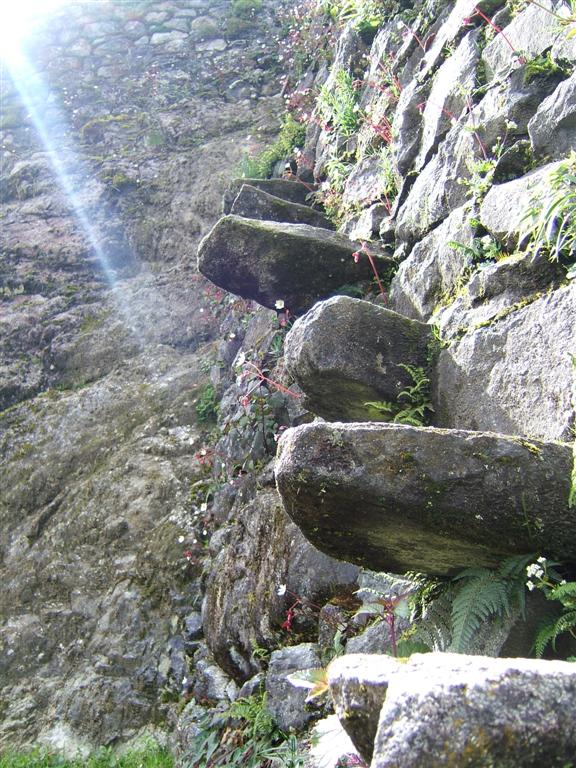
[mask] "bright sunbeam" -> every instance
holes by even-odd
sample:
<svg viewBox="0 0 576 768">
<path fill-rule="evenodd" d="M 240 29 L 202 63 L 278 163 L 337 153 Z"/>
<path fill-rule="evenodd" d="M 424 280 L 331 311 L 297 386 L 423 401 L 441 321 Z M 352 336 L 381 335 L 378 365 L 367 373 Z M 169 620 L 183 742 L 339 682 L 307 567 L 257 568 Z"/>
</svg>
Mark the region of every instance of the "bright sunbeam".
<svg viewBox="0 0 576 768">
<path fill-rule="evenodd" d="M 10 0 L 0 6 L 0 58 L 8 60 L 17 53 L 22 43 L 30 32 L 34 29 L 37 24 L 58 7 L 64 4 L 68 0 Z"/>
</svg>

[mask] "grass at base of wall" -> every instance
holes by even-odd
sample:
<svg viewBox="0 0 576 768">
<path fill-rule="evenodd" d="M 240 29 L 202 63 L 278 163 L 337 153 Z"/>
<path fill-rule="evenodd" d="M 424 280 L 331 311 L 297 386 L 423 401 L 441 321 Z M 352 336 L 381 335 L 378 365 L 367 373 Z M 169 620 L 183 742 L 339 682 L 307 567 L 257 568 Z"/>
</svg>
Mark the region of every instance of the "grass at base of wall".
<svg viewBox="0 0 576 768">
<path fill-rule="evenodd" d="M 172 757 L 166 749 L 154 745 L 133 751 L 120 756 L 110 749 L 101 749 L 87 757 L 68 759 L 43 750 L 21 751 L 6 751 L 0 753 L 0 768 L 173 768 L 174 762 Z"/>
</svg>

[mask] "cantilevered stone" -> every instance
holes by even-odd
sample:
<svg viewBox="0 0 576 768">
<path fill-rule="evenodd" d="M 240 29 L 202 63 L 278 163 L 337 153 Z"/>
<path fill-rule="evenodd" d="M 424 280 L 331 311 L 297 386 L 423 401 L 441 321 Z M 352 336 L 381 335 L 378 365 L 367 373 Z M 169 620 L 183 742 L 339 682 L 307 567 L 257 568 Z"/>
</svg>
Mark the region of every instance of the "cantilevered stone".
<svg viewBox="0 0 576 768">
<path fill-rule="evenodd" d="M 223 214 L 230 214 L 232 205 L 243 185 L 248 184 L 270 194 L 288 201 L 300 204 L 306 204 L 308 197 L 311 193 L 309 187 L 304 183 L 282 179 L 251 179 L 241 178 L 233 180 L 223 197 Z"/>
<path fill-rule="evenodd" d="M 377 420 L 391 421 L 394 415 L 393 410 L 399 394 L 414 383 L 405 365 L 427 368 L 429 347 L 432 336 L 429 326 L 368 302 L 344 296 L 337 296 L 317 304 L 294 324 L 286 339 L 285 350 L 285 362 L 287 369 L 305 393 L 308 409 L 328 420 L 354 421 Z M 392 403 L 392 411 L 379 410 L 367 403 L 385 401 Z"/>
<path fill-rule="evenodd" d="M 397 671 L 390 674 L 375 741 L 372 768 L 440 768 L 472 766 L 498 766 L 502 768 L 538 768 L 546 766 L 571 766 L 576 752 L 576 728 L 574 722 L 574 710 L 576 706 L 576 667 L 569 662 L 514 658 L 493 658 L 446 653 L 413 654 L 406 663 L 397 662 Z M 381 659 L 381 671 L 375 681 L 379 689 L 390 668 L 389 660 Z M 365 688 L 371 688 L 370 680 L 364 679 Z"/>
<path fill-rule="evenodd" d="M 342 235 L 304 224 L 291 224 L 254 220 L 230 215 L 221 218 L 200 244 L 198 254 L 198 267 L 200 272 L 217 285 L 244 298 L 253 299 L 267 308 L 274 308 L 280 299 L 293 314 L 299 315 L 309 309 L 315 302 L 332 294 L 341 286 L 369 278 L 372 274 L 367 258 L 356 264 L 351 254 L 359 247 Z"/>
<path fill-rule="evenodd" d="M 230 213 L 252 219 L 304 224 L 334 230 L 334 224 L 325 215 L 309 206 L 287 201 L 266 192 L 248 184 L 244 184 L 232 205 Z"/>
<path fill-rule="evenodd" d="M 496 434 L 377 423 L 311 423 L 289 430 L 281 437 L 276 472 L 277 484 L 286 510 L 305 535 L 322 552 L 379 571 L 402 573 L 411 570 L 440 575 L 471 565 L 491 566 L 514 554 L 538 552 L 560 560 L 576 560 L 576 510 L 568 507 L 572 458 L 571 444 L 527 440 Z"/>
</svg>

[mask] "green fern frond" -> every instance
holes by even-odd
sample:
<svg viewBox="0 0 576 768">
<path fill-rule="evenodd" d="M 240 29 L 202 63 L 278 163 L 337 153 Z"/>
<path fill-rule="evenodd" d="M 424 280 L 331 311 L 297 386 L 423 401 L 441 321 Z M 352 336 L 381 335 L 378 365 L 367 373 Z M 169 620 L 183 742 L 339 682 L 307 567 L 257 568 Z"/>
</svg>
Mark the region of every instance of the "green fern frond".
<svg viewBox="0 0 576 768">
<path fill-rule="evenodd" d="M 452 633 L 452 606 L 454 595 L 454 586 L 446 585 L 443 590 L 429 603 L 421 606 L 422 612 L 414 633 L 411 637 L 412 641 L 422 643 L 434 651 L 446 651 L 450 645 Z"/>
<path fill-rule="evenodd" d="M 548 599 L 560 601 L 565 607 L 572 608 L 576 608 L 576 582 L 566 582 L 568 583 L 558 585 L 551 589 L 548 595 Z"/>
<path fill-rule="evenodd" d="M 455 596 L 452 611 L 452 622 L 453 632 L 450 650 L 457 652 L 465 652 L 472 642 L 477 631 L 484 622 L 493 617 L 510 616 L 511 610 L 507 585 L 496 577 L 493 572 L 486 569 L 469 577 L 469 581 L 458 590 Z M 467 569 L 471 571 L 479 569 Z"/>
<path fill-rule="evenodd" d="M 554 621 L 541 626 L 536 635 L 533 648 L 536 657 L 541 658 L 552 639 L 556 637 L 555 632 L 555 621 Z"/>
<path fill-rule="evenodd" d="M 551 642 L 553 648 L 555 648 L 556 639 L 562 633 L 576 629 L 576 609 L 562 615 L 558 618 L 541 626 L 536 636 L 534 644 L 534 651 L 537 658 L 541 658 L 547 647 Z"/>
<path fill-rule="evenodd" d="M 536 560 L 537 554 L 531 553 L 532 554 L 515 556 L 505 559 L 500 565 L 497 572 L 504 578 L 509 579 L 517 579 L 522 577 L 522 582 L 524 582 L 525 567 Z"/>
</svg>

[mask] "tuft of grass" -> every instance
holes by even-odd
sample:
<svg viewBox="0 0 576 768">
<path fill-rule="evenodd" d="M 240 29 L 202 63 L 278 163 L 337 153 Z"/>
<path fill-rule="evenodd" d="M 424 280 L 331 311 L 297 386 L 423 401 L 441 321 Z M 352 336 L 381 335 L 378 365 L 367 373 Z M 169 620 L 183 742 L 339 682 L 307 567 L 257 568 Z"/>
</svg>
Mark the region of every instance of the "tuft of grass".
<svg viewBox="0 0 576 768">
<path fill-rule="evenodd" d="M 285 116 L 278 138 L 274 143 L 255 156 L 246 156 L 241 160 L 238 176 L 244 178 L 259 178 L 264 179 L 270 176 L 276 163 L 286 159 L 295 148 L 303 145 L 306 133 L 306 125 L 297 122 L 290 114 Z"/>
<path fill-rule="evenodd" d="M 0 768 L 173 768 L 174 764 L 173 758 L 167 750 L 154 744 L 120 755 L 116 754 L 112 749 L 106 748 L 98 750 L 88 757 L 81 757 L 69 759 L 47 751 L 39 749 L 27 751 L 5 751 L 0 754 Z"/>
<path fill-rule="evenodd" d="M 347 137 L 356 132 L 359 127 L 361 114 L 360 112 L 358 91 L 354 87 L 354 83 L 352 75 L 344 69 L 340 69 L 336 72 L 332 87 L 323 86 L 318 99 L 318 108 L 323 121 L 334 128 L 340 136 Z"/>
<path fill-rule="evenodd" d="M 520 235 L 520 242 L 527 242 L 528 249 L 535 255 L 541 251 L 545 252 L 550 260 L 559 261 L 568 265 L 576 262 L 576 152 L 572 151 L 568 157 L 557 166 L 539 186 L 524 215 Z"/>
</svg>

